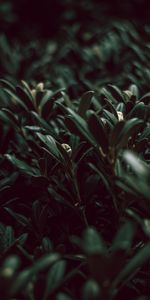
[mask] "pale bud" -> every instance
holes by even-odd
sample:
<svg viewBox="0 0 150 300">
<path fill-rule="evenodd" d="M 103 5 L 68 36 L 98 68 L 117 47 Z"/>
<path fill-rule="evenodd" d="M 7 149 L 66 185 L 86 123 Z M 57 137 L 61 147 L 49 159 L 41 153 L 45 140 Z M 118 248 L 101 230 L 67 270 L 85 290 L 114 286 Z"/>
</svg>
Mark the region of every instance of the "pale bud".
<svg viewBox="0 0 150 300">
<path fill-rule="evenodd" d="M 38 91 L 42 91 L 41 92 L 44 90 L 44 83 L 42 82 L 40 83 L 38 83 L 36 87 L 37 92 Z"/>
<path fill-rule="evenodd" d="M 117 111 L 118 119 L 120 121 L 124 120 L 123 113 L 121 111 Z"/>
<path fill-rule="evenodd" d="M 71 147 L 67 144 L 64 143 L 60 145 L 63 147 L 70 157 L 71 157 L 72 153 L 72 151 Z"/>
<path fill-rule="evenodd" d="M 13 268 L 8 267 L 4 268 L 1 272 L 1 276 L 5 278 L 11 278 L 13 276 L 14 272 Z"/>
<path fill-rule="evenodd" d="M 36 93 L 37 93 L 35 89 L 34 89 L 30 91 L 32 92 L 31 93 L 34 99 L 36 97 Z"/>
<path fill-rule="evenodd" d="M 21 80 L 22 85 L 27 89 L 31 89 L 30 88 L 27 82 L 23 80 Z"/>
<path fill-rule="evenodd" d="M 124 93 L 128 96 L 129 100 L 133 95 L 131 91 L 127 90 L 124 91 Z"/>
</svg>

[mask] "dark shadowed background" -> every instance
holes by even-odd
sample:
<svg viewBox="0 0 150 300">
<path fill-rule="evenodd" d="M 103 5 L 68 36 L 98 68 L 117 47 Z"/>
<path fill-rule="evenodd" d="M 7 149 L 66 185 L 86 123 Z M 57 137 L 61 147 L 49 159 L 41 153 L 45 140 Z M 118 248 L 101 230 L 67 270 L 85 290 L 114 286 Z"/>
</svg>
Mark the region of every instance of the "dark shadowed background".
<svg viewBox="0 0 150 300">
<path fill-rule="evenodd" d="M 18 36 L 22 39 L 22 35 L 29 36 L 36 34 L 38 36 L 52 36 L 56 34 L 62 26 L 68 23 L 70 24 L 75 21 L 88 23 L 95 20 L 101 24 L 105 19 L 105 23 L 111 17 L 118 17 L 124 19 L 135 20 L 142 23 L 148 21 L 149 17 L 149 1 L 143 0 L 120 1 L 118 0 L 111 1 L 105 0 L 98 1 L 84 0 L 79 1 L 67 0 L 62 1 L 60 0 L 45 0 L 41 1 L 31 0 L 15 0 L 11 1 L 7 0 L 1 0 L 0 9 L 0 26 L 1 30 L 10 36 Z"/>
</svg>

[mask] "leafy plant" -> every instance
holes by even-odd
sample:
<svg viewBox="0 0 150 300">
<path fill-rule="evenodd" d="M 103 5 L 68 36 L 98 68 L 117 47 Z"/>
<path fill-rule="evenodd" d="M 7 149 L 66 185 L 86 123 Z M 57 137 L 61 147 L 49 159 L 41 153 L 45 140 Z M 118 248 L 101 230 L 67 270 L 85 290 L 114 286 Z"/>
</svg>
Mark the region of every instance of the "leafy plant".
<svg viewBox="0 0 150 300">
<path fill-rule="evenodd" d="M 0 120 L 0 292 L 4 300 L 25 300 L 48 299 L 65 300 L 145 300 L 149 299 L 150 247 L 150 158 L 149 144 L 150 128 L 150 118 L 149 107 L 150 99 L 149 82 L 150 74 L 148 69 L 149 57 L 149 25 L 147 21 L 147 11 L 145 1 L 131 1 L 124 4 L 116 1 L 112 4 L 108 1 L 79 1 L 66 0 L 58 5 L 57 17 L 53 5 L 47 1 L 36 5 L 36 12 L 32 1 L 7 1 L 0 3 L 1 28 L 3 32 L 0 36 L 1 43 Z M 137 20 L 139 6 L 142 5 L 144 19 Z M 44 10 L 44 22 L 38 25 L 35 17 L 42 18 Z M 21 19 L 23 11 L 30 25 Z M 48 25 L 44 33 L 48 12 Z M 116 15 L 116 11 L 122 14 L 119 19 Z M 129 15 L 133 19 L 126 18 L 120 18 Z"/>
</svg>

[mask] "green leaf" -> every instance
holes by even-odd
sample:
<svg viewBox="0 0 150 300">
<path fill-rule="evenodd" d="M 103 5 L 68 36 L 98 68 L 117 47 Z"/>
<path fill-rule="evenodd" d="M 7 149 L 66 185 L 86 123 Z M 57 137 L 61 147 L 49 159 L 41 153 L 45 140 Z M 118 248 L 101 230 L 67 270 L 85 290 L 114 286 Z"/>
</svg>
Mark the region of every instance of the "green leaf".
<svg viewBox="0 0 150 300">
<path fill-rule="evenodd" d="M 0 79 L 0 86 L 1 88 L 5 88 L 10 90 L 14 92 L 15 92 L 15 88 L 13 84 L 7 80 L 3 79 Z"/>
<path fill-rule="evenodd" d="M 147 111 L 147 107 L 144 103 L 140 102 L 141 103 L 137 103 L 128 114 L 126 117 L 128 119 L 134 118 L 138 118 L 144 120 L 147 115 L 148 109 Z"/>
<path fill-rule="evenodd" d="M 29 130 L 30 131 L 34 132 L 38 132 L 42 131 L 42 128 L 38 126 L 30 126 L 26 125 L 28 126 L 24 126 L 24 128 Z"/>
<path fill-rule="evenodd" d="M 46 255 L 35 262 L 33 266 L 29 268 L 27 268 L 19 273 L 14 281 L 10 290 L 10 294 L 13 295 L 14 295 L 20 291 L 27 286 L 28 282 L 29 282 L 32 280 L 33 276 L 54 264 L 54 263 L 60 259 L 60 258 L 59 254 L 55 253 L 51 254 Z"/>
<path fill-rule="evenodd" d="M 142 223 L 143 223 L 142 226 L 144 232 L 148 237 L 149 239 L 150 237 L 150 219 L 144 219 Z"/>
<path fill-rule="evenodd" d="M 35 176 L 40 175 L 40 173 L 38 169 L 36 168 L 31 167 L 25 162 L 16 158 L 14 155 L 6 154 L 5 153 L 5 157 L 16 167 L 21 171 L 31 176 Z"/>
<path fill-rule="evenodd" d="M 16 102 L 23 110 L 23 111 L 27 113 L 28 112 L 28 108 L 24 102 L 16 95 L 16 93 L 8 89 L 4 88 L 3 90 L 11 97 L 11 102 L 13 103 L 15 100 Z"/>
<path fill-rule="evenodd" d="M 7 108 L 2 108 L 2 110 L 6 115 L 8 118 L 10 122 L 11 119 L 12 123 L 13 125 L 14 123 L 14 126 L 19 128 L 20 125 L 18 120 L 16 116 L 12 111 Z"/>
<path fill-rule="evenodd" d="M 117 278 L 115 279 L 113 283 L 113 287 L 117 287 L 118 285 L 122 285 L 131 278 L 132 278 L 135 274 L 148 259 L 149 261 L 150 255 L 150 243 L 148 243 L 139 250 L 138 251 L 129 261 L 126 265 L 121 271 Z"/>
<path fill-rule="evenodd" d="M 137 198 L 140 198 L 144 200 L 144 198 L 148 200 L 149 202 L 150 198 L 149 196 L 150 194 L 150 189 L 149 182 L 146 182 L 148 181 L 142 179 L 142 177 L 138 178 L 140 179 L 135 178 L 135 176 L 129 176 L 127 175 L 121 180 L 125 182 L 125 185 L 129 187 L 129 189 L 131 189 L 133 194 L 135 194 Z M 147 209 L 146 212 L 148 213 Z M 143 208 L 144 210 L 144 207 Z"/>
<path fill-rule="evenodd" d="M 11 296 L 15 296 L 16 294 L 17 293 L 27 286 L 28 282 L 32 279 L 33 275 L 32 276 L 31 269 L 29 268 L 27 269 L 26 269 L 20 272 L 18 276 L 17 274 L 15 281 L 12 284 L 11 289 L 10 287 L 9 293 Z"/>
<path fill-rule="evenodd" d="M 89 115 L 88 122 L 88 126 L 90 130 L 90 131 L 94 137 L 97 142 L 97 143 L 102 149 L 104 153 L 107 153 L 108 151 L 108 141 L 107 136 L 105 132 L 104 127 L 100 119 L 93 111 L 88 111 L 88 117 Z"/>
<path fill-rule="evenodd" d="M 26 89 L 20 86 L 17 86 L 16 89 L 16 93 L 17 95 L 24 104 L 25 102 L 25 104 L 29 111 L 30 110 L 35 110 L 34 104 L 33 103 L 33 99 Z"/>
<path fill-rule="evenodd" d="M 6 248 L 8 248 L 13 244 L 14 240 L 14 232 L 12 227 L 10 226 L 6 226 L 4 235 Z"/>
<path fill-rule="evenodd" d="M 9 125 L 9 127 L 11 127 L 17 130 L 18 128 L 14 122 L 15 121 L 11 118 L 9 118 L 8 114 L 5 112 L 1 110 L 0 113 L 0 120 L 4 122 L 7 122 L 5 123 Z"/>
<path fill-rule="evenodd" d="M 69 117 L 70 116 L 66 116 L 64 120 L 64 122 L 67 128 L 71 133 L 73 136 L 73 134 L 77 137 L 81 137 L 79 136 L 83 137 L 83 135 L 76 125 L 74 121 L 72 120 L 71 116 Z"/>
<path fill-rule="evenodd" d="M 120 89 L 116 86 L 114 85 L 109 84 L 108 87 L 110 91 L 114 98 L 115 99 L 119 102 L 124 102 L 124 99 Z"/>
<path fill-rule="evenodd" d="M 67 151 L 68 150 L 65 150 L 61 144 L 57 142 L 57 148 L 58 148 L 60 153 L 64 160 L 64 163 L 65 165 L 70 167 L 71 169 L 72 165 L 69 154 Z M 70 147 L 69 149 L 72 151 Z"/>
<path fill-rule="evenodd" d="M 28 237 L 28 233 L 24 233 L 20 235 L 16 240 L 20 245 L 24 245 Z"/>
<path fill-rule="evenodd" d="M 143 161 L 139 160 L 138 156 L 133 152 L 128 150 L 125 150 L 123 153 L 123 159 L 125 160 L 127 164 L 131 166 L 132 170 L 134 171 L 136 175 L 141 176 L 143 179 L 143 177 L 147 177 L 149 173 L 149 169 L 146 166 Z"/>
<path fill-rule="evenodd" d="M 120 112 L 125 113 L 126 109 L 125 104 L 122 102 L 120 102 L 116 107 L 116 111 Z"/>
<path fill-rule="evenodd" d="M 101 97 L 99 96 L 93 96 L 92 100 L 92 104 L 94 108 L 94 112 L 95 111 L 100 113 L 102 110 L 103 104 L 101 102 Z"/>
<path fill-rule="evenodd" d="M 88 280 L 85 284 L 83 288 L 83 299 L 86 300 L 99 300 L 100 298 L 100 287 L 97 282 L 91 279 L 92 280 Z"/>
<path fill-rule="evenodd" d="M 134 119 L 127 120 L 124 125 L 119 135 L 118 134 L 118 139 L 116 139 L 116 143 L 119 148 L 127 146 L 127 145 L 129 138 L 130 137 L 131 137 L 137 133 L 141 128 L 142 130 L 143 124 L 144 124 L 142 120 L 140 120 L 137 118 L 132 118 Z"/>
<path fill-rule="evenodd" d="M 137 189 L 134 189 L 133 186 L 126 181 L 126 178 L 120 178 L 116 180 L 115 181 L 116 185 L 124 191 L 128 193 L 128 194 L 135 195 L 133 196 L 137 197 Z"/>
<path fill-rule="evenodd" d="M 130 250 L 132 242 L 134 235 L 134 227 L 132 223 L 128 222 L 123 225 L 118 232 L 114 240 L 112 245 L 111 250 L 112 251 L 114 252 L 119 250 L 123 250 L 127 251 Z"/>
<path fill-rule="evenodd" d="M 117 120 L 118 120 L 117 110 L 116 110 L 114 106 L 111 102 L 107 100 L 107 98 L 104 99 L 106 103 L 106 108 L 110 110 L 113 115 L 114 115 Z"/>
<path fill-rule="evenodd" d="M 117 145 L 118 141 L 118 136 L 120 136 L 120 134 L 122 131 L 125 125 L 125 122 L 123 121 L 119 121 L 114 127 L 111 132 L 110 135 L 109 139 L 109 143 L 110 147 L 115 147 Z"/>
<path fill-rule="evenodd" d="M 34 154 L 34 155 L 39 157 L 39 158 L 43 157 L 43 151 L 35 139 L 28 139 L 27 142 L 29 146 L 32 150 L 32 151 Z"/>
<path fill-rule="evenodd" d="M 93 95 L 94 95 L 94 92 L 92 91 L 89 91 L 85 92 L 82 96 L 79 104 L 78 113 L 81 117 L 85 118 L 86 116 L 86 111 L 89 109 Z"/>
<path fill-rule="evenodd" d="M 48 237 L 44 237 L 42 240 L 42 247 L 44 252 L 47 253 L 51 253 L 53 248 L 52 244 L 49 238 Z"/>
<path fill-rule="evenodd" d="M 0 189 L 6 187 L 4 186 L 8 186 L 13 185 L 16 180 L 18 176 L 18 172 L 13 172 L 13 174 L 11 174 L 7 177 L 4 178 L 0 180 Z"/>
<path fill-rule="evenodd" d="M 145 105 L 148 105 L 150 102 L 150 92 L 146 93 L 143 97 L 141 97 L 139 101 L 142 102 L 144 102 Z"/>
<path fill-rule="evenodd" d="M 83 245 L 85 253 L 89 254 L 87 255 L 98 254 L 106 254 L 106 248 L 104 242 L 101 237 L 99 233 L 93 228 L 91 227 L 92 228 L 87 228 L 85 232 L 84 231 L 83 241 Z"/>
<path fill-rule="evenodd" d="M 50 268 L 50 269 L 47 275 L 46 281 L 46 285 L 44 293 L 43 300 L 49 299 L 48 298 L 48 297 L 60 284 L 63 279 L 65 272 L 66 266 L 66 262 L 62 260 L 57 262 Z"/>
<path fill-rule="evenodd" d="M 14 274 L 15 272 L 19 267 L 20 265 L 20 258 L 16 255 L 10 255 L 12 256 L 8 256 L 3 263 L 2 268 L 7 268 L 9 269 L 10 268 Z"/>
<path fill-rule="evenodd" d="M 55 99 L 55 97 L 52 97 L 52 92 L 50 91 L 46 91 L 44 94 L 43 98 L 41 99 L 40 106 L 41 110 L 41 114 L 44 119 L 48 117 L 52 109 Z"/>
<path fill-rule="evenodd" d="M 68 107 L 72 109 L 74 108 L 73 102 L 72 102 L 67 94 L 63 91 L 61 91 L 61 96 L 63 96 L 64 101 L 67 106 Z"/>
<path fill-rule="evenodd" d="M 68 116 L 68 112 L 70 116 L 69 117 L 73 122 L 74 124 L 82 135 L 83 136 L 93 145 L 95 146 L 95 141 L 92 137 L 89 130 L 88 129 L 87 123 L 84 119 L 71 109 L 69 108 L 65 108 L 65 106 L 61 105 L 61 108 L 62 106 L 64 110 Z M 60 107 L 60 104 L 59 105 Z"/>
<path fill-rule="evenodd" d="M 134 84 L 131 84 L 129 88 L 129 89 L 131 92 L 136 98 L 137 101 L 139 97 L 139 91 L 138 87 Z"/>
<path fill-rule="evenodd" d="M 37 261 L 35 263 L 32 267 L 31 270 L 33 274 L 37 274 L 36 273 L 41 271 L 47 268 L 48 268 L 54 264 L 59 260 L 60 260 L 60 255 L 57 253 L 51 253 L 53 254 L 49 254 L 45 255 Z"/>
<path fill-rule="evenodd" d="M 50 135 L 44 135 L 40 133 L 36 133 L 38 137 L 43 143 L 45 146 L 46 144 L 46 148 L 49 152 L 58 162 L 62 162 L 62 159 L 61 154 L 58 149 L 57 146 L 57 145 L 54 138 Z"/>
<path fill-rule="evenodd" d="M 102 95 L 103 95 L 107 98 L 105 99 L 109 99 L 107 100 L 114 104 L 117 104 L 117 101 L 113 96 L 107 89 L 103 88 L 102 87 L 101 94 Z"/>
<path fill-rule="evenodd" d="M 58 293 L 56 296 L 56 300 L 72 300 L 72 298 L 66 294 L 62 293 Z"/>
<path fill-rule="evenodd" d="M 149 140 L 150 132 L 150 124 L 148 123 L 149 124 L 145 124 L 145 127 L 141 134 L 140 138 L 138 139 L 140 140 L 144 138 L 148 138 Z"/>
<path fill-rule="evenodd" d="M 48 133 L 53 135 L 54 137 L 55 133 L 54 130 L 52 130 L 51 126 L 41 117 L 35 112 L 33 111 L 29 112 L 32 114 L 30 115 L 34 117 L 32 118 L 34 118 L 36 122 L 38 122 L 39 125 L 40 123 L 41 128 L 46 130 Z"/>
<path fill-rule="evenodd" d="M 4 207 L 5 210 L 19 223 L 24 226 L 28 226 L 30 223 L 29 219 L 25 217 L 25 216 L 18 213 L 16 213 L 11 209 L 7 207 Z"/>
<path fill-rule="evenodd" d="M 115 115 L 108 111 L 109 110 L 103 109 L 102 114 L 103 117 L 107 120 L 114 126 L 115 126 L 118 121 L 118 116 Z"/>
<path fill-rule="evenodd" d="M 26 92 L 32 103 L 34 103 L 34 98 L 32 94 L 32 91 L 29 86 L 27 82 L 22 80 L 21 81 L 22 84 L 21 89 L 22 87 L 25 92 Z"/>
</svg>

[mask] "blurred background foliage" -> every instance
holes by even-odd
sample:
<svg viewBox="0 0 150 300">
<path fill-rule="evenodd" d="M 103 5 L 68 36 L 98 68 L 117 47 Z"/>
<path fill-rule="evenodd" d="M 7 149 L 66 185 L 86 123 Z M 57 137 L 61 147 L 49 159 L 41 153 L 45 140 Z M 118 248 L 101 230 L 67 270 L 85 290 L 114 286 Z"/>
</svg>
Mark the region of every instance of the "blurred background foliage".
<svg viewBox="0 0 150 300">
<path fill-rule="evenodd" d="M 76 22 L 82 23 L 90 25 L 90 22 L 95 22 L 99 25 L 106 22 L 110 18 L 129 19 L 133 21 L 137 21 L 141 23 L 144 23 L 149 20 L 148 1 L 144 0 L 138 0 L 126 1 L 122 2 L 118 0 L 114 0 L 113 2 L 109 0 L 92 1 L 90 0 L 81 0 L 80 2 L 71 0 L 45 0 L 41 2 L 33 0 L 15 0 L 11 1 L 7 0 L 2 0 L 1 3 L 0 13 L 1 19 L 1 26 L 5 33 L 12 36 L 17 36 L 18 34 L 21 38 L 23 34 L 27 35 L 38 34 L 38 36 L 42 34 L 43 35 L 49 37 L 55 35 L 62 26 Z"/>
<path fill-rule="evenodd" d="M 47 0 L 40 2 L 36 1 L 18 0 L 11 1 L 5 0 L 1 0 L 0 7 L 0 50 L 1 54 L 0 63 L 0 77 L 4 76 L 8 79 L 16 80 L 21 79 L 36 81 L 46 80 L 53 85 L 57 87 L 67 87 L 72 95 L 75 96 L 87 89 L 90 88 L 90 84 L 96 88 L 110 82 L 126 87 L 131 83 L 138 83 L 146 91 L 150 76 L 148 67 L 149 57 L 149 34 L 150 30 L 149 23 L 149 16 L 148 1 L 136 0 L 120 2 L 121 1 L 99 1 L 83 0 L 79 1 L 67 0 L 62 1 L 56 0 Z"/>
</svg>

